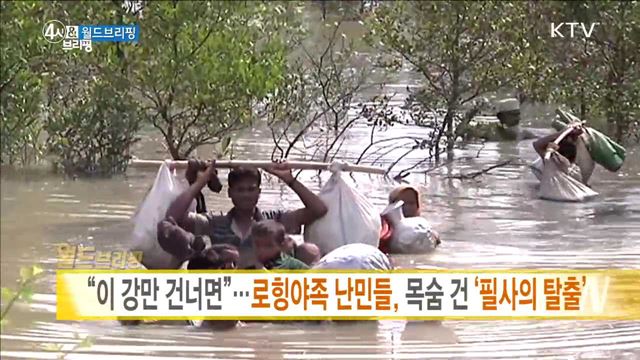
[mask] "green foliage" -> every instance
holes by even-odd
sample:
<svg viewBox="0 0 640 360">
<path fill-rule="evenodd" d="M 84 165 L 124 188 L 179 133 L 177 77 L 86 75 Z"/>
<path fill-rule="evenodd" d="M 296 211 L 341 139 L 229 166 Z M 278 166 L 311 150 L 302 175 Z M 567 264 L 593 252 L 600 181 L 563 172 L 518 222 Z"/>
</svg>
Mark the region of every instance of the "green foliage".
<svg viewBox="0 0 640 360">
<path fill-rule="evenodd" d="M 638 100 L 640 96 L 640 25 L 640 6 L 638 1 L 608 1 L 604 2 L 538 2 L 531 6 L 531 25 L 526 35 L 531 46 L 525 56 L 536 76 L 524 77 L 519 85 L 532 99 L 557 102 L 570 108 L 581 118 L 588 121 L 591 125 L 605 130 L 619 141 L 636 136 L 633 126 L 639 115 Z M 593 23 L 598 22 L 591 37 L 584 36 L 582 28 L 576 28 L 576 35 L 572 38 L 550 38 L 550 22 L 572 21 L 585 24 L 587 28 Z M 606 120 L 606 125 L 602 124 L 602 120 Z"/>
<path fill-rule="evenodd" d="M 448 150 L 453 148 L 456 133 L 454 123 L 470 118 L 469 114 L 477 111 L 476 100 L 483 95 L 513 84 L 519 74 L 510 70 L 519 60 L 519 54 L 527 45 L 521 35 L 526 30 L 521 26 L 526 16 L 526 4 L 494 1 L 473 2 L 469 1 L 441 2 L 404 1 L 383 3 L 367 22 L 369 29 L 368 39 L 370 44 L 392 59 L 386 63 L 396 67 L 407 61 L 422 77 L 424 87 L 409 98 L 409 106 L 422 108 L 421 112 L 445 109 L 444 122 L 436 124 L 441 130 L 435 134 L 434 144 L 437 148 L 441 136 L 446 130 Z M 424 119 L 422 115 L 415 120 L 421 123 Z M 467 111 L 466 115 L 460 114 L 463 109 Z"/>
<path fill-rule="evenodd" d="M 258 101 L 281 85 L 285 74 L 287 38 L 297 31 L 292 24 L 292 14 L 297 10 L 296 3 L 165 1 L 147 3 L 145 17 L 140 22 L 142 34 L 141 45 L 132 49 L 126 54 L 131 62 L 131 79 L 139 97 L 144 100 L 145 119 L 161 132 L 165 139 L 168 150 L 174 159 L 187 158 L 199 145 L 219 143 L 234 131 L 248 127 L 254 118 L 253 108 Z"/>
<path fill-rule="evenodd" d="M 54 1 L 46 3 L 33 2 L 2 2 L 3 29 L 14 36 L 3 37 L 2 58 L 2 162 L 15 163 L 18 155 L 25 160 L 29 154 L 28 148 L 38 155 L 43 155 L 45 151 L 55 156 L 55 160 L 69 173 L 108 175 L 126 170 L 128 148 L 135 140 L 135 133 L 139 127 L 140 119 L 135 113 L 126 79 L 127 65 L 123 58 L 122 44 L 93 44 L 93 52 L 62 50 L 60 43 L 53 44 L 46 42 L 42 35 L 42 25 L 53 18 L 67 24 L 96 23 L 121 23 L 126 21 L 118 2 L 71 2 Z"/>
<path fill-rule="evenodd" d="M 49 87 L 48 102 L 46 109 L 45 128 L 48 134 L 47 147 L 51 153 L 57 155 L 58 160 L 64 171 L 69 174 L 109 175 L 125 172 L 129 158 L 129 147 L 138 140 L 136 134 L 140 125 L 140 118 L 136 112 L 136 108 L 124 85 L 115 84 L 113 80 L 98 78 L 66 83 L 62 76 L 54 86 Z"/>
<path fill-rule="evenodd" d="M 129 62 L 125 52 L 135 44 L 94 43 L 91 52 L 77 51 L 63 51 L 59 45 L 52 50 L 56 60 L 55 65 L 48 68 L 46 103 L 45 108 L 45 126 L 48 136 L 46 144 L 49 153 L 55 155 L 56 163 L 68 174 L 93 175 L 106 176 L 125 172 L 128 163 L 130 146 L 138 140 L 136 134 L 142 122 L 137 103 L 132 97 L 129 78 Z M 85 1 L 80 4 L 65 2 L 54 2 L 47 7 L 47 16 L 72 24 L 132 23 L 136 19 L 124 13 L 119 2 L 99 2 Z"/>
<path fill-rule="evenodd" d="M 56 359 L 65 359 L 67 355 L 71 354 L 81 349 L 90 347 L 94 345 L 95 338 L 91 336 L 87 336 L 83 338 L 77 333 L 74 333 L 74 338 L 81 341 L 75 345 L 70 349 L 65 351 L 62 344 L 57 344 L 47 343 L 42 345 L 42 349 L 46 351 L 53 352 L 57 352 L 61 354 Z"/>
<path fill-rule="evenodd" d="M 1 289 L 3 308 L 0 317 L 0 328 L 4 329 L 4 327 L 8 324 L 7 315 L 17 301 L 23 301 L 27 303 L 31 302 L 33 291 L 33 284 L 44 274 L 43 269 L 36 265 L 20 268 L 20 278 L 17 282 L 19 287 L 15 291 L 5 287 Z M 56 344 L 46 343 L 41 346 L 44 350 L 54 352 L 62 352 L 57 359 L 65 359 L 67 355 L 74 352 L 79 349 L 84 348 L 91 347 L 95 339 L 89 335 L 83 338 L 77 333 L 73 333 L 76 339 L 81 341 L 68 351 L 63 351 L 61 344 Z"/>
<path fill-rule="evenodd" d="M 41 129 L 42 125 L 39 118 L 40 108 L 40 94 L 42 87 L 40 75 L 44 59 L 44 49 L 39 42 L 41 30 L 40 25 L 32 19 L 38 16 L 40 10 L 38 5 L 32 2 L 16 2 L 2 1 L 0 5 L 0 31 L 2 38 L 0 45 L 0 134 L 1 154 L 0 163 L 5 164 L 27 165 L 35 161 L 42 153 L 42 148 L 40 143 Z"/>
<path fill-rule="evenodd" d="M 0 324 L 3 328 L 8 322 L 6 316 L 18 300 L 30 302 L 33 294 L 33 289 L 32 287 L 33 283 L 39 279 L 43 273 L 43 270 L 39 267 L 35 265 L 28 267 L 24 267 L 20 269 L 20 278 L 17 282 L 18 286 L 17 290 L 12 290 L 3 286 L 1 290 L 3 307 L 0 317 Z"/>
<path fill-rule="evenodd" d="M 254 107 L 257 102 L 281 86 L 284 80 L 286 55 L 301 32 L 296 20 L 300 8 L 297 2 L 234 2 L 160 1 L 147 3 L 143 18 L 138 19 L 124 12 L 119 1 L 103 2 L 84 1 L 74 2 L 53 1 L 45 2 L 2 2 L 3 35 L 2 56 L 2 162 L 15 163 L 30 147 L 42 154 L 42 129 L 46 130 L 46 149 L 68 173 L 107 175 L 124 171 L 128 158 L 128 151 L 143 120 L 161 130 L 173 158 L 185 158 L 201 144 L 218 144 L 222 153 L 230 151 L 233 131 L 246 128 L 255 118 Z M 68 24 L 117 24 L 137 22 L 141 30 L 140 45 L 95 43 L 91 52 L 61 50 L 61 43 L 49 44 L 41 36 L 42 25 L 53 18 Z"/>
</svg>

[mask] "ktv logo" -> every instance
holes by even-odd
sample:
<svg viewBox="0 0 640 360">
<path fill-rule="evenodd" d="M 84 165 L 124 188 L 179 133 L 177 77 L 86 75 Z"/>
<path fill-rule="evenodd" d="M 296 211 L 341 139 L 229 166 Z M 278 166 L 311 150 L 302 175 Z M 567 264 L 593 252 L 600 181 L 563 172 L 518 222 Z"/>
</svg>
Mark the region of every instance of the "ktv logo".
<svg viewBox="0 0 640 360">
<path fill-rule="evenodd" d="M 600 23 L 591 23 L 587 31 L 587 24 L 583 23 L 573 22 L 569 22 L 565 23 L 551 23 L 551 37 L 553 38 L 557 37 L 564 38 L 566 37 L 573 38 L 581 34 L 576 34 L 575 28 L 582 29 L 582 33 L 585 38 L 590 38 L 594 31 L 596 25 L 600 25 Z M 569 34 L 562 31 L 563 26 L 564 26 L 569 28 Z"/>
</svg>

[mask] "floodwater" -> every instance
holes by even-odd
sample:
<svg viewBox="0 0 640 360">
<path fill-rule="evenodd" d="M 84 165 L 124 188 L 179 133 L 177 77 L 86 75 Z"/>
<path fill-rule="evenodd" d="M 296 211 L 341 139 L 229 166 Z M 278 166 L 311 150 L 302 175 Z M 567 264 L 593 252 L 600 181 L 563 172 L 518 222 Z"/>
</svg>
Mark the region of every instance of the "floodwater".
<svg viewBox="0 0 640 360">
<path fill-rule="evenodd" d="M 440 358 L 465 359 L 640 359 L 640 323 L 608 321 L 448 321 L 437 324 L 421 322 L 364 322 L 345 324 L 254 323 L 226 332 L 211 332 L 178 326 L 149 326 L 125 328 L 114 322 L 60 322 L 55 320 L 55 245 L 65 242 L 93 246 L 100 251 L 125 250 L 128 244 L 129 220 L 154 178 L 155 172 L 130 169 L 127 176 L 108 180 L 70 180 L 39 173 L 2 173 L 1 254 L 1 286 L 12 286 L 21 266 L 39 264 L 47 270 L 47 276 L 38 284 L 32 304 L 15 306 L 1 338 L 1 359 L 55 359 L 57 355 L 42 350 L 43 343 L 62 344 L 68 351 L 78 342 L 74 334 L 96 337 L 93 347 L 68 354 L 67 359 L 189 359 L 206 358 L 229 359 L 417 359 Z M 469 145 L 455 154 L 458 158 L 466 156 L 471 159 L 456 161 L 426 174 L 415 174 L 406 179 L 421 188 L 424 214 L 441 234 L 444 244 L 430 255 L 401 255 L 393 257 L 395 265 L 406 268 L 496 269 L 512 268 L 640 268 L 640 157 L 638 148 L 629 149 L 627 160 L 621 171 L 612 174 L 598 167 L 591 181 L 600 196 L 591 202 L 574 204 L 536 200 L 534 178 L 523 164 L 536 158 L 529 141 Z M 236 159 L 268 159 L 273 147 L 270 133 L 257 129 L 237 139 Z M 380 210 L 385 206 L 387 194 L 395 184 L 381 176 L 354 175 L 359 187 Z M 292 192 L 275 182 L 266 182 L 260 207 L 270 208 L 280 204 L 289 207 L 301 205 Z M 369 128 L 361 124 L 351 131 L 340 153 L 341 158 L 352 162 L 369 142 Z M 142 158 L 162 159 L 165 155 L 154 134 L 136 147 L 135 154 Z M 447 176 L 479 170 L 512 158 L 521 159 L 514 164 L 498 168 L 474 180 L 451 179 Z M 398 136 L 425 136 L 426 130 L 401 127 L 376 134 L 376 139 Z M 225 211 L 232 205 L 224 192 L 220 195 L 207 193 L 207 204 L 210 209 Z M 301 174 L 302 180 L 316 192 L 328 175 Z M 415 152 L 396 165 L 394 173 L 423 158 L 425 153 Z M 400 148 L 383 157 L 379 165 L 388 166 L 406 150 Z M 539 112 L 525 112 L 525 119 L 538 117 Z M 402 88 L 406 81 L 389 87 Z"/>
<path fill-rule="evenodd" d="M 95 346 L 69 355 L 67 359 L 139 359 L 251 358 L 258 359 L 414 359 L 439 358 L 640 359 L 640 322 L 560 321 L 445 322 L 441 323 L 365 322 L 346 325 L 261 324 L 253 323 L 231 331 L 214 333 L 177 326 L 146 326 L 138 328 L 123 328 L 115 322 L 59 322 L 55 320 L 55 244 L 66 242 L 95 246 L 97 250 L 126 250 L 130 217 L 153 181 L 156 172 L 131 169 L 125 178 L 106 180 L 70 180 L 39 174 L 2 174 L 2 244 L 1 259 L 2 283 L 5 287 L 18 277 L 19 267 L 37 263 L 50 272 L 38 287 L 33 303 L 16 307 L 10 317 L 11 322 L 2 335 L 2 359 L 54 359 L 55 355 L 39 350 L 42 343 L 65 344 L 69 349 L 75 342 L 74 333 L 96 337 Z M 400 267 L 485 268 L 638 268 L 640 264 L 640 159 L 636 149 L 630 149 L 627 162 L 619 173 L 610 173 L 598 167 L 591 182 L 600 195 L 595 201 L 573 205 L 535 199 L 535 179 L 521 163 L 498 168 L 474 181 L 450 179 L 446 176 L 478 170 L 511 158 L 519 158 L 523 163 L 536 158 L 529 141 L 470 145 L 456 156 L 471 156 L 469 160 L 457 161 L 427 174 L 416 174 L 406 179 L 421 187 L 425 215 L 442 234 L 443 244 L 434 254 L 393 256 L 394 262 Z M 238 140 L 237 157 L 267 159 L 272 145 L 267 134 L 256 130 Z M 380 176 L 354 175 L 359 189 L 366 191 L 376 207 L 382 209 L 393 182 Z M 289 208 L 300 205 L 293 192 L 267 180 L 261 203 L 266 209 L 280 203 Z M 351 162 L 369 141 L 369 128 L 360 125 L 352 131 L 341 154 Z M 162 158 L 152 137 L 136 149 L 139 156 Z M 226 211 L 231 202 L 223 195 L 207 194 L 209 209 Z M 328 175 L 304 174 L 301 179 L 316 191 Z M 420 129 L 394 128 L 378 138 L 409 134 L 420 135 Z M 396 165 L 396 171 L 420 160 L 418 152 Z M 388 155 L 382 165 L 387 167 L 404 149 Z"/>
</svg>

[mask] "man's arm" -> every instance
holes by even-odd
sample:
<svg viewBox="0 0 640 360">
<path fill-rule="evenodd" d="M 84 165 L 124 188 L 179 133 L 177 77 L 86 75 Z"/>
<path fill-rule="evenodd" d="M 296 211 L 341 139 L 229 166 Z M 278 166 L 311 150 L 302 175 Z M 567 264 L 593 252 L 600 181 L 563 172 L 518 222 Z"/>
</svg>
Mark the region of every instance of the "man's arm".
<svg viewBox="0 0 640 360">
<path fill-rule="evenodd" d="M 325 203 L 320 198 L 301 183 L 294 179 L 289 185 L 292 190 L 297 194 L 305 206 L 306 207 L 297 210 L 286 212 L 282 215 L 281 222 L 289 229 L 299 229 L 303 225 L 309 225 L 326 214 L 328 210 Z"/>
<path fill-rule="evenodd" d="M 171 217 L 175 219 L 180 227 L 181 227 L 185 230 L 193 233 L 195 230 L 195 223 L 193 219 L 188 216 L 189 208 L 195 198 L 209 181 L 212 176 L 215 176 L 215 164 L 211 164 L 205 172 L 198 173 L 197 179 L 193 183 L 192 185 L 175 199 L 169 207 L 165 216 L 167 218 Z"/>
<path fill-rule="evenodd" d="M 280 220 L 290 233 L 296 228 L 298 233 L 301 225 L 307 225 L 324 216 L 328 210 L 326 205 L 320 198 L 301 183 L 294 178 L 290 168 L 286 162 L 274 164 L 272 167 L 266 170 L 270 173 L 278 177 L 286 183 L 298 196 L 305 206 L 304 208 L 284 213 Z"/>
<path fill-rule="evenodd" d="M 540 138 L 533 142 L 533 146 L 535 150 L 540 156 L 544 158 L 548 145 L 556 139 L 560 134 L 560 132 L 553 134 Z"/>
</svg>

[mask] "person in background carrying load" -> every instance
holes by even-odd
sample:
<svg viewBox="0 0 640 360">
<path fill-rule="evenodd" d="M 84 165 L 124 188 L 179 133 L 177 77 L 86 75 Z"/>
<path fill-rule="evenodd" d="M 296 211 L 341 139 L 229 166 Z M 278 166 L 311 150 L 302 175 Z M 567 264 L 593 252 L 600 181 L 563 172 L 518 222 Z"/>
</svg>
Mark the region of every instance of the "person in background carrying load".
<svg viewBox="0 0 640 360">
<path fill-rule="evenodd" d="M 422 208 L 421 209 L 420 193 L 418 189 L 412 186 L 407 185 L 403 185 L 395 188 L 389 195 L 389 205 L 393 204 L 399 201 L 403 201 L 402 210 L 402 214 L 404 218 L 411 218 L 420 217 Z M 394 227 L 386 216 L 382 216 L 382 232 L 381 232 L 379 249 L 385 253 L 389 253 L 392 252 L 391 242 L 393 237 Z M 435 241 L 436 246 L 441 243 L 440 235 L 435 230 L 431 229 L 431 233 Z"/>
<path fill-rule="evenodd" d="M 562 132 L 560 132 L 543 137 L 533 142 L 533 147 L 542 159 L 544 159 L 547 148 L 557 151 L 563 164 L 562 170 L 575 179 L 588 186 L 589 177 L 584 177 L 582 173 L 586 174 L 587 170 L 580 167 L 576 162 L 578 151 L 578 141 L 579 137 L 583 132 L 582 125 L 578 123 L 575 123 L 570 125 L 573 129 L 570 134 L 561 140 L 559 144 L 555 144 L 554 142 Z M 592 174 L 589 171 L 589 176 Z"/>
<path fill-rule="evenodd" d="M 574 128 L 576 129 L 566 141 L 561 142 L 557 150 L 561 153 L 565 152 L 564 157 L 571 163 L 576 165 L 580 169 L 581 179 L 577 179 L 583 184 L 588 184 L 597 163 L 610 172 L 616 172 L 623 166 L 625 158 L 625 149 L 610 138 L 604 134 L 589 126 L 580 119 L 570 113 L 560 109 L 556 109 L 557 118 L 552 123 L 552 127 L 560 133 L 539 140 L 538 144 L 534 146 L 539 154 L 545 151 L 550 138 L 552 143 L 557 136 L 569 128 Z M 543 162 L 543 156 L 532 163 L 530 167 L 533 173 L 539 180 L 542 178 Z M 573 178 L 577 175 L 575 168 L 573 168 Z M 553 144 L 551 150 L 556 149 Z"/>
<path fill-rule="evenodd" d="M 257 204 L 261 191 L 261 174 L 258 169 L 242 168 L 235 168 L 230 171 L 228 177 L 228 194 L 234 206 L 226 215 L 217 215 L 212 212 L 204 214 L 193 213 L 188 211 L 189 205 L 206 184 L 216 175 L 214 160 L 206 171 L 198 173 L 196 180 L 189 188 L 175 199 L 167 210 L 166 217 L 173 217 L 180 227 L 197 235 L 207 235 L 213 244 L 227 243 L 236 246 L 240 251 L 240 269 L 256 264 L 249 235 L 252 224 L 265 219 L 271 219 L 283 224 L 286 232 L 294 234 L 300 233 L 302 225 L 307 225 L 324 216 L 327 212 L 327 208 L 321 199 L 293 177 L 291 169 L 286 162 L 278 162 L 269 168 L 265 170 L 281 179 L 299 196 L 305 207 L 291 211 L 262 211 L 257 208 Z"/>
</svg>

